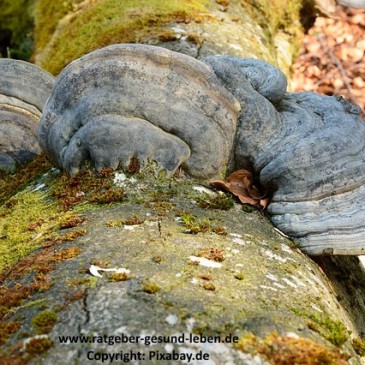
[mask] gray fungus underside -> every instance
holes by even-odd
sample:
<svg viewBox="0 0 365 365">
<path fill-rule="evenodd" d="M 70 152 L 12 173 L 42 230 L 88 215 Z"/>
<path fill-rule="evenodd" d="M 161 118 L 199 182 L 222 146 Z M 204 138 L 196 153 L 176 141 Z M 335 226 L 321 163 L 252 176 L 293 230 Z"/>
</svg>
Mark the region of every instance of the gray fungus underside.
<svg viewBox="0 0 365 365">
<path fill-rule="evenodd" d="M 16 166 L 29 160 L 41 152 L 35 133 L 40 119 L 42 109 L 51 92 L 54 80 L 52 76 L 38 67 L 26 62 L 9 59 L 0 59 L 0 165 L 0 169 L 8 171 L 14 170 Z"/>
<path fill-rule="evenodd" d="M 159 47 L 121 44 L 107 47 L 89 54 L 71 63 L 59 76 L 44 111 L 38 132 L 41 147 L 55 164 L 73 174 L 77 172 L 84 160 L 91 159 L 98 171 L 105 167 L 127 167 L 133 159 L 138 159 L 142 168 L 152 161 L 172 175 L 180 165 L 190 176 L 207 178 L 222 175 L 235 169 L 250 168 L 259 178 L 261 183 L 274 193 L 268 210 L 275 225 L 298 242 L 303 250 L 310 254 L 362 254 L 364 245 L 365 215 L 364 192 L 365 167 L 365 126 L 358 107 L 338 97 L 330 97 L 307 92 L 288 94 L 286 78 L 281 71 L 263 61 L 225 56 L 212 56 L 200 61 Z"/>
</svg>

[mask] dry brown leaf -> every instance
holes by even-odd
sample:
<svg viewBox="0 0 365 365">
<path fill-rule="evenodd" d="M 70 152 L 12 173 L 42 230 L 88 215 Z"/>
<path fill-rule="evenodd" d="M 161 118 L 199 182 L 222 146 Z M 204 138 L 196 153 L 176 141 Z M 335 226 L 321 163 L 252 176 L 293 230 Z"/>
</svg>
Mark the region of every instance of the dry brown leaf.
<svg viewBox="0 0 365 365">
<path fill-rule="evenodd" d="M 254 184 L 254 179 L 252 173 L 247 170 L 243 170 L 238 170 L 229 175 L 226 180 L 215 180 L 210 182 L 210 186 L 211 186 L 217 189 L 226 191 L 230 192 L 234 195 L 239 199 L 241 203 L 245 204 L 249 204 L 256 207 L 260 209 L 265 209 L 270 201 L 266 196 L 266 194 L 261 193 L 258 189 Z"/>
</svg>

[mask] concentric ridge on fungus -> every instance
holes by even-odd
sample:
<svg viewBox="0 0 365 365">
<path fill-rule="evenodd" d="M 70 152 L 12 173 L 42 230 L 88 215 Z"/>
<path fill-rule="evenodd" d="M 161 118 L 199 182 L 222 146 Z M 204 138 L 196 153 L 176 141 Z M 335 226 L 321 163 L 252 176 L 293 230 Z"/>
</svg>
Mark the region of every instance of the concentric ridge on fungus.
<svg viewBox="0 0 365 365">
<path fill-rule="evenodd" d="M 165 168 L 171 175 L 181 164 L 190 175 L 206 177 L 223 173 L 231 158 L 237 116 L 240 108 L 238 102 L 234 98 L 218 81 L 209 66 L 188 56 L 153 46 L 120 44 L 107 47 L 88 54 L 73 62 L 59 75 L 51 97 L 45 108 L 38 134 L 40 144 L 54 163 L 72 174 L 76 173 L 85 159 L 92 159 L 97 170 L 107 167 L 115 168 L 128 166 L 132 158 L 136 158 L 142 167 L 150 161 L 155 161 L 160 168 Z"/>
<path fill-rule="evenodd" d="M 26 162 L 40 152 L 40 148 L 37 140 L 35 134 L 41 115 L 42 109 L 51 91 L 54 80 L 54 77 L 35 65 L 22 61 L 10 59 L 0 59 L 0 169 L 8 171 L 12 170 L 19 164 Z"/>
<path fill-rule="evenodd" d="M 201 62 L 187 56 L 156 47 L 140 45 L 114 45 L 91 53 L 73 62 L 60 74 L 43 114 L 38 134 L 42 147 L 55 164 L 73 174 L 77 172 L 84 160 L 91 159 L 99 171 L 103 167 L 126 167 L 134 157 L 144 166 L 149 161 L 154 161 L 171 175 L 180 165 L 192 176 L 209 177 L 244 168 L 249 169 L 258 176 L 262 185 L 274 192 L 268 211 L 274 224 L 298 242 L 302 250 L 312 255 L 329 254 L 365 254 L 365 123 L 359 116 L 359 108 L 341 98 L 325 96 L 307 92 L 299 93 L 286 93 L 286 79 L 281 71 L 263 61 L 222 56 L 209 57 Z"/>
</svg>

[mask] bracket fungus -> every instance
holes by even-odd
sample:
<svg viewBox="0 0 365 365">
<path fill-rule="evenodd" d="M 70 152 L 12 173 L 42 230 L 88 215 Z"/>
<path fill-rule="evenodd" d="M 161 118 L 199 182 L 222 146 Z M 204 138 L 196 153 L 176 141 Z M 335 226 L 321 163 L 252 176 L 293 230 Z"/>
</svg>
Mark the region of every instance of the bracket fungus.
<svg viewBox="0 0 365 365">
<path fill-rule="evenodd" d="M 301 249 L 311 255 L 329 254 L 360 255 L 365 253 L 365 123 L 360 117 L 360 108 L 340 97 L 319 95 L 311 92 L 285 93 L 286 83 L 280 79 L 277 69 L 263 61 L 238 59 L 227 56 L 206 58 L 205 62 L 211 65 L 219 79 L 240 102 L 242 109 L 240 114 L 235 142 L 235 158 L 236 168 L 250 167 L 259 178 L 261 185 L 272 191 L 273 196 L 268 208 L 271 220 L 278 228 L 299 243 Z"/>
<path fill-rule="evenodd" d="M 38 132 L 40 145 L 55 164 L 72 174 L 76 173 L 84 160 L 91 159 L 99 171 L 104 167 L 125 168 L 133 159 L 137 159 L 142 167 L 151 160 L 171 174 L 181 165 L 192 177 L 213 177 L 239 169 L 248 169 L 254 172 L 262 186 L 273 194 L 268 210 L 274 224 L 300 244 L 301 249 L 311 255 L 330 254 L 361 254 L 365 252 L 365 122 L 360 118 L 358 107 L 338 97 L 325 96 L 307 92 L 288 94 L 286 78 L 281 71 L 263 61 L 225 56 L 214 56 L 198 61 L 188 56 L 154 46 L 118 44 L 95 51 L 71 63 L 59 76 L 44 111 Z"/>
<path fill-rule="evenodd" d="M 22 61 L 10 59 L 0 59 L 0 169 L 7 171 L 13 170 L 16 166 L 29 160 L 41 151 L 36 136 L 36 131 L 41 115 L 43 107 L 51 91 L 54 81 L 54 77 L 35 65 Z"/>
<path fill-rule="evenodd" d="M 224 172 L 231 157 L 237 117 L 240 108 L 239 104 L 229 92 L 219 83 L 210 67 L 188 56 L 157 47 L 143 45 L 117 44 L 89 53 L 67 66 L 58 77 L 51 97 L 45 108 L 38 134 L 40 144 L 52 161 L 58 166 L 73 174 L 77 173 L 84 160 L 91 159 L 98 171 L 104 167 L 125 168 L 136 158 L 142 168 L 150 161 L 156 162 L 159 169 L 165 169 L 171 175 L 181 164 L 190 175 L 206 177 Z"/>
</svg>

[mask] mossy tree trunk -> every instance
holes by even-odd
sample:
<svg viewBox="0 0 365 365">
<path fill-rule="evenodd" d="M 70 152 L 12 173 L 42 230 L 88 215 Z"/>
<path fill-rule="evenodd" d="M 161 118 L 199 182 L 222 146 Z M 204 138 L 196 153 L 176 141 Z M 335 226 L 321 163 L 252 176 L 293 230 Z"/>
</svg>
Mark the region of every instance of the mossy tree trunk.
<svg viewBox="0 0 365 365">
<path fill-rule="evenodd" d="M 143 43 L 163 46 L 199 58 L 212 54 L 229 54 L 244 57 L 260 58 L 280 67 L 284 72 L 288 72 L 294 55 L 298 52 L 301 36 L 301 28 L 299 16 L 302 1 L 296 0 L 287 1 L 281 0 L 277 1 L 259 0 L 254 2 L 233 0 L 185 0 L 181 1 L 169 0 L 151 0 L 147 2 L 138 0 L 107 0 L 91 1 L 69 0 L 65 2 L 53 2 L 38 0 L 36 8 L 35 48 L 35 62 L 54 74 L 58 74 L 70 61 L 95 49 L 114 43 Z"/>
</svg>

